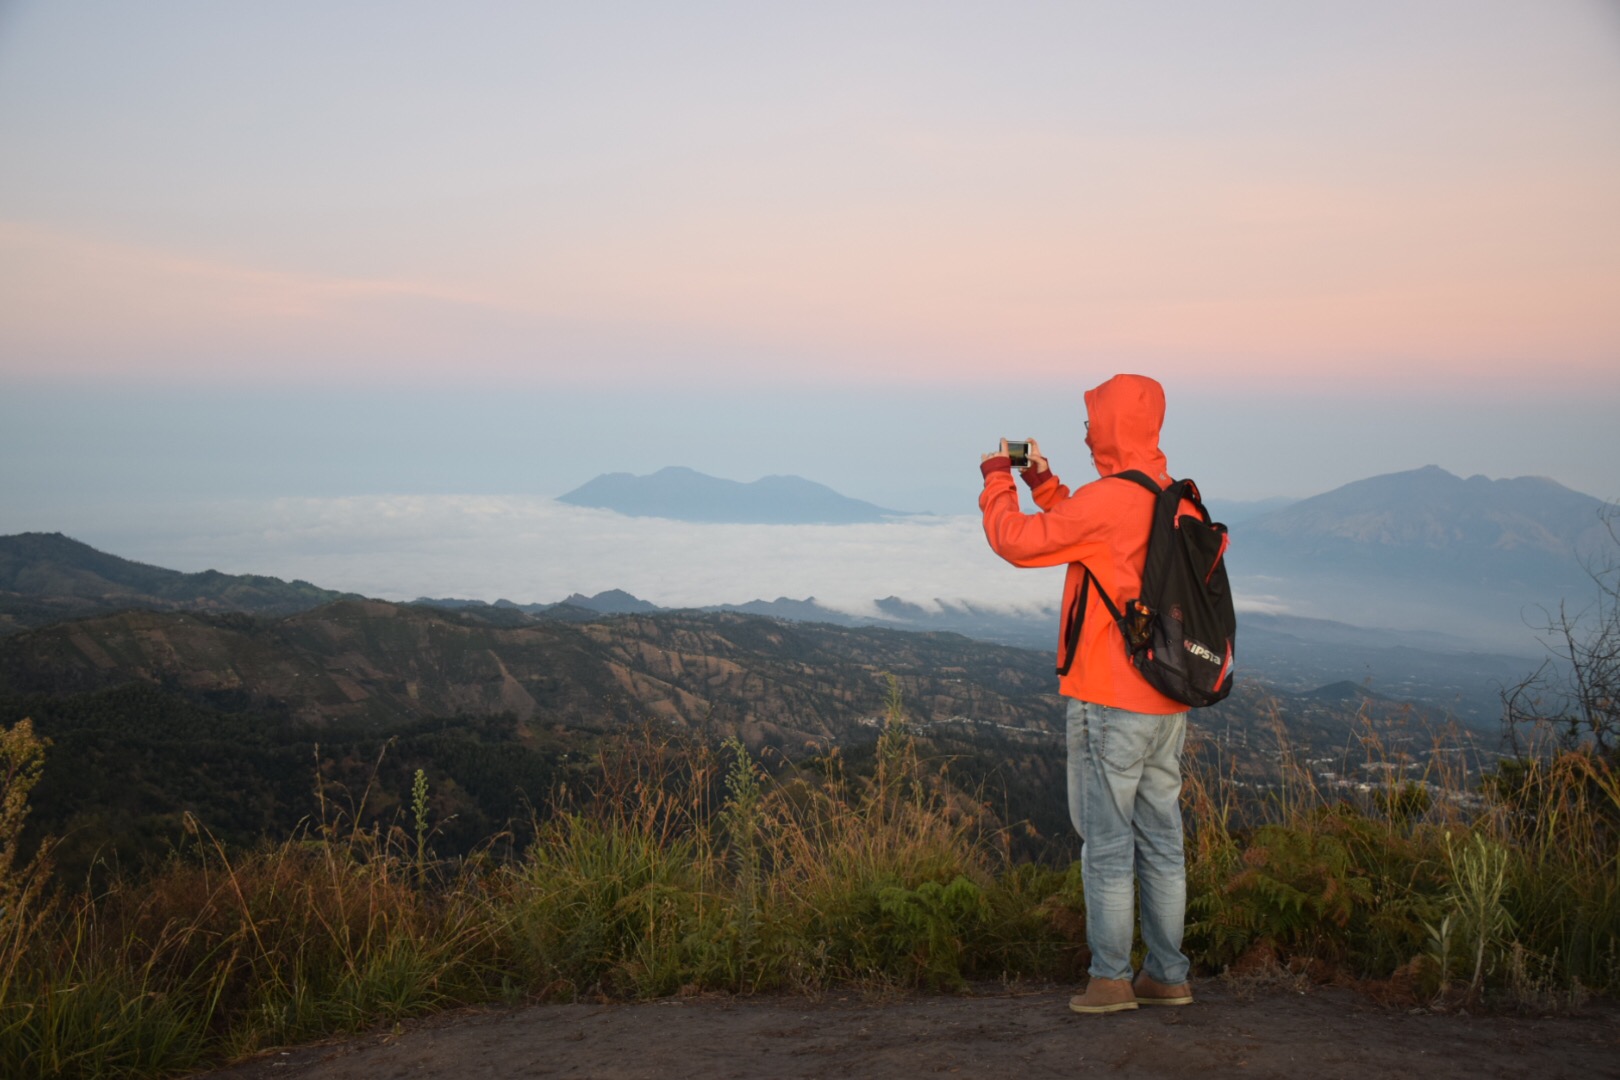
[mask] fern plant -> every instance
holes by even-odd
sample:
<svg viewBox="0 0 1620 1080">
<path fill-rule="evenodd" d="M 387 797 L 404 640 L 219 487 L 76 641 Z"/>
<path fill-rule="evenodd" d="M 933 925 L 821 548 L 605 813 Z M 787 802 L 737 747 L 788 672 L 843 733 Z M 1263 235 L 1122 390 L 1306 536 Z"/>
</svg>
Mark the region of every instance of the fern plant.
<svg viewBox="0 0 1620 1080">
<path fill-rule="evenodd" d="M 925 881 L 912 890 L 896 885 L 879 890 L 876 899 L 889 953 L 884 959 L 900 970 L 915 969 L 919 983 L 935 988 L 958 988 L 964 985 L 963 968 L 968 946 L 987 914 L 987 902 L 979 886 L 959 875 L 947 884 Z"/>
<path fill-rule="evenodd" d="M 1187 930 L 1209 961 L 1226 965 L 1256 944 L 1265 943 L 1284 953 L 1340 960 L 1349 948 L 1345 932 L 1358 912 L 1370 904 L 1374 895 L 1373 882 L 1360 872 L 1349 845 L 1331 831 L 1270 824 L 1260 827 L 1241 857 L 1241 869 L 1223 884 L 1194 898 L 1188 905 L 1194 917 Z"/>
</svg>

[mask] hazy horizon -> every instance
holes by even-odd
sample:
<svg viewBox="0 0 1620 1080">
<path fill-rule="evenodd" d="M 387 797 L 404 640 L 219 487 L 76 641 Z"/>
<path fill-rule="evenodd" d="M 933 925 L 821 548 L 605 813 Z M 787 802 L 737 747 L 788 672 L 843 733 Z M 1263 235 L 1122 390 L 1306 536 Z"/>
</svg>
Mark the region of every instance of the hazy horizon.
<svg viewBox="0 0 1620 1080">
<path fill-rule="evenodd" d="M 20 531 L 59 531 L 111 554 L 170 569 L 268 575 L 399 602 L 428 597 L 543 604 L 618 588 L 669 609 L 812 597 L 824 607 L 856 616 L 881 617 L 873 601 L 892 596 L 930 609 L 965 607 L 1052 624 L 1063 570 L 1015 570 L 990 552 L 977 514 L 903 516 L 862 524 L 724 524 L 625 515 L 539 496 L 421 494 L 272 498 L 153 503 L 136 499 L 58 506 L 32 522 L 7 512 L 0 519 Z M 1426 592 L 1401 584 L 1411 553 L 1392 548 L 1390 575 L 1318 573 L 1297 562 L 1271 565 L 1263 535 L 1251 549 L 1245 515 L 1234 515 L 1232 570 L 1236 605 L 1241 612 L 1302 616 L 1375 629 L 1436 631 L 1479 648 L 1520 653 L 1540 649 L 1531 617 L 1567 598 L 1583 609 L 1590 599 L 1575 583 L 1578 566 L 1565 586 L 1549 587 L 1545 564 L 1536 553 L 1521 569 L 1542 584 L 1480 591 L 1465 578 L 1447 578 Z M 1391 503 L 1397 518 L 1423 508 Z M 1573 524 L 1567 518 L 1545 526 L 1566 531 Z"/>
<path fill-rule="evenodd" d="M 824 388 L 725 394 L 661 392 L 557 396 L 538 389 L 414 391 L 393 387 L 320 391 L 133 386 L 113 388 L 14 379 L 0 405 L 0 531 L 59 506 L 94 505 L 113 496 L 161 502 L 334 495 L 560 495 L 605 472 L 648 474 L 675 464 L 743 483 L 767 475 L 797 475 L 893 510 L 946 514 L 974 512 L 980 484 L 978 458 L 1001 435 L 1038 437 L 1063 478 L 1084 482 L 1095 475 L 1083 442 L 1081 390 L 1026 399 L 1001 387 L 959 392 L 949 387 L 856 396 Z M 1514 401 L 1387 399 L 1345 392 L 1332 407 L 1306 399 L 1171 397 L 1163 442 L 1174 472 L 1195 477 L 1211 499 L 1305 498 L 1374 475 L 1436 465 L 1461 476 L 1544 476 L 1601 500 L 1620 498 L 1620 427 L 1616 407 L 1601 396 L 1542 403 L 1527 394 Z"/>
<path fill-rule="evenodd" d="M 142 3 L 86 5 L 25 0 L 0 9 L 0 531 L 85 524 L 116 539 L 152 520 L 288 499 L 554 497 L 601 473 L 683 465 L 733 480 L 792 473 L 895 510 L 972 514 L 979 454 L 1002 436 L 1039 438 L 1065 478 L 1086 480 L 1082 392 L 1120 370 L 1148 373 L 1165 383 L 1170 466 L 1219 501 L 1309 496 L 1364 477 L 1436 464 L 1460 475 L 1542 475 L 1602 499 L 1620 498 L 1620 203 L 1620 11 L 1597 0 L 1415 0 L 1411 4 L 932 3 L 520 5 Z"/>
</svg>

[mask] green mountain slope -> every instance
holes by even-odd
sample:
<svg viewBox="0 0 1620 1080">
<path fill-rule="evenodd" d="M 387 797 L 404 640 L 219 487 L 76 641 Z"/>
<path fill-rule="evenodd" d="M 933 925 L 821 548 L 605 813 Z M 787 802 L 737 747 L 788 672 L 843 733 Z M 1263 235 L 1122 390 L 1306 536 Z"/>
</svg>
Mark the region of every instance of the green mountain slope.
<svg viewBox="0 0 1620 1080">
<path fill-rule="evenodd" d="M 0 641 L 0 696 L 84 694 L 135 682 L 156 686 L 211 708 L 260 714 L 274 722 L 385 733 L 433 717 L 509 715 L 526 731 L 612 733 L 648 725 L 710 737 L 738 735 L 749 745 L 801 757 L 876 727 L 893 677 L 915 722 L 928 733 L 977 732 L 994 742 L 1018 737 L 1056 745 L 1064 712 L 1048 654 L 973 641 L 958 635 L 796 623 L 731 613 L 672 612 L 515 624 L 466 611 L 347 600 L 283 618 L 130 611 L 28 631 Z M 1209 732 L 1224 731 L 1255 760 L 1238 764 L 1259 771 L 1277 746 L 1277 719 L 1295 744 L 1328 753 L 1343 743 L 1352 717 L 1308 695 L 1274 694 L 1250 681 L 1224 705 L 1195 714 L 1195 725 Z"/>
<path fill-rule="evenodd" d="M 59 865 L 79 872 L 110 851 L 129 857 L 157 855 L 182 838 L 188 813 L 236 843 L 286 832 L 314 810 L 314 792 L 331 783 L 366 793 L 363 817 L 386 828 L 408 802 L 412 772 L 428 774 L 450 848 L 463 851 L 545 807 L 556 790 L 588 791 L 598 751 L 620 737 L 704 741 L 737 734 L 770 768 L 811 767 L 835 751 L 853 772 L 869 767 L 892 676 L 927 755 L 1002 821 L 1032 823 L 1020 845 L 1071 844 L 1065 806 L 1063 710 L 1047 653 L 979 643 L 957 635 L 791 623 L 732 613 L 675 612 L 513 623 L 507 614 L 347 600 L 284 617 L 132 610 L 35 629 L 0 639 L 0 724 L 31 715 L 53 741 L 32 827 L 70 836 Z M 1384 727 L 1391 760 L 1415 760 L 1436 746 L 1423 713 L 1364 694 L 1274 695 L 1250 681 L 1222 705 L 1193 715 L 1192 742 L 1225 770 L 1262 784 L 1272 777 L 1284 744 L 1322 761 L 1366 756 L 1354 734 L 1364 719 Z"/>
<path fill-rule="evenodd" d="M 969 714 L 985 722 L 1015 726 L 1049 720 L 1059 709 L 1046 658 L 1024 650 L 986 645 L 955 636 L 797 625 L 742 615 L 682 613 L 499 625 L 473 613 L 370 601 L 343 601 L 278 620 L 133 610 L 34 630 L 0 642 L 0 693 L 86 692 L 136 680 L 171 687 L 202 701 L 237 702 L 305 722 L 367 722 L 383 728 L 428 716 L 508 712 L 526 724 L 603 731 L 650 720 L 686 729 L 742 733 L 752 742 L 779 745 L 833 737 L 862 717 L 880 716 L 889 672 L 899 677 L 910 702 L 931 715 Z"/>
</svg>

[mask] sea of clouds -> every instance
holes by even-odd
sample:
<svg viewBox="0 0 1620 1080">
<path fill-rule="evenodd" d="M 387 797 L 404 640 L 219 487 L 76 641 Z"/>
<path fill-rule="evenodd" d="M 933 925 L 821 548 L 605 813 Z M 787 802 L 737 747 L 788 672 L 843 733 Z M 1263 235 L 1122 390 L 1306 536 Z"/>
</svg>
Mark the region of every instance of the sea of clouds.
<svg viewBox="0 0 1620 1080">
<path fill-rule="evenodd" d="M 69 512 L 61 530 L 107 552 L 174 569 L 267 574 L 381 598 L 407 600 L 422 596 L 543 602 L 618 588 L 662 606 L 691 606 L 813 596 L 828 606 L 852 612 L 867 611 L 874 599 L 895 595 L 923 604 L 939 597 L 1011 609 L 1048 606 L 1061 586 L 1061 570 L 1018 572 L 989 551 L 975 516 L 901 518 L 875 525 L 723 525 L 628 517 L 610 511 L 570 506 L 542 496 L 412 495 L 221 501 Z"/>
<path fill-rule="evenodd" d="M 465 495 L 296 498 L 107 506 L 57 511 L 55 528 L 109 553 L 177 570 L 267 574 L 385 599 L 408 600 L 424 596 L 540 603 L 617 588 L 668 608 L 814 596 L 825 607 L 868 615 L 875 599 L 892 596 L 923 605 L 963 602 L 1009 612 L 1050 613 L 1061 590 L 1063 569 L 1016 570 L 989 551 L 977 516 L 919 516 L 861 525 L 724 525 L 629 517 L 540 497 Z M 1268 598 L 1254 597 L 1249 607 L 1268 606 Z"/>
</svg>

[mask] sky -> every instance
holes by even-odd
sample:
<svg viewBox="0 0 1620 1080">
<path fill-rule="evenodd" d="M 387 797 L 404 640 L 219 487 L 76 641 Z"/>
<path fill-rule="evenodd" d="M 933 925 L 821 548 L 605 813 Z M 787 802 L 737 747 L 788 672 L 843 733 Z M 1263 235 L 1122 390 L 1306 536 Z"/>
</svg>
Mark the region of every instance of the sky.
<svg viewBox="0 0 1620 1080">
<path fill-rule="evenodd" d="M 1164 441 L 1173 472 L 1196 477 L 1213 502 L 1310 495 L 1370 475 L 1436 463 L 1461 475 L 1542 475 L 1604 499 L 1620 489 L 1620 2 L 1507 0 L 903 3 L 217 3 L 0 0 L 0 532 L 50 529 L 177 568 L 265 569 L 298 561 L 229 526 L 278 506 L 362 513 L 380 499 L 545 501 L 603 473 L 684 465 L 736 480 L 791 472 L 895 509 L 973 514 L 979 454 L 1002 436 L 1039 438 L 1062 476 L 1085 478 L 1082 391 L 1121 370 L 1159 377 L 1170 400 Z M 839 586 L 861 573 L 842 561 L 818 579 Z"/>
</svg>

